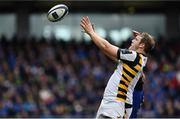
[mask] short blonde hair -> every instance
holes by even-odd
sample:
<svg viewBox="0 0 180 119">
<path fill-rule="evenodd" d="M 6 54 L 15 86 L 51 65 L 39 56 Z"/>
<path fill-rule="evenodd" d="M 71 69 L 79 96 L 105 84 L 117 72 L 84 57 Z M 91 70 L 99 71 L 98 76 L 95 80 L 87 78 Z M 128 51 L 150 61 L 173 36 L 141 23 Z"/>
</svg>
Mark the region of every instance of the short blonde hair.
<svg viewBox="0 0 180 119">
<path fill-rule="evenodd" d="M 144 50 L 147 54 L 148 53 L 155 47 L 155 41 L 154 37 L 149 34 L 145 32 L 142 32 L 141 34 L 142 40 L 141 38 L 141 43 L 144 43 L 145 45 Z"/>
</svg>

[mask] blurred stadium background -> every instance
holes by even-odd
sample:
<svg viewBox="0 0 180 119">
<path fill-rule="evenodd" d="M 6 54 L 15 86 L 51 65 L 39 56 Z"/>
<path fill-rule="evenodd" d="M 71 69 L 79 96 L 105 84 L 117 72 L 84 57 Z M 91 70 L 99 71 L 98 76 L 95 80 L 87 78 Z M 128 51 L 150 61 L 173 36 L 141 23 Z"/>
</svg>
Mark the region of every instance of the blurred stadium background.
<svg viewBox="0 0 180 119">
<path fill-rule="evenodd" d="M 124 48 L 128 47 L 132 34 L 131 30 L 145 31 L 155 36 L 158 44 L 149 59 L 145 73 L 147 78 L 144 88 L 145 94 L 144 103 L 139 111 L 138 116 L 144 118 L 149 117 L 153 118 L 168 117 L 180 117 L 180 36 L 179 30 L 180 28 L 180 2 L 176 1 L 168 1 L 156 0 L 152 1 L 102 0 L 97 1 L 93 0 L 32 0 L 28 1 L 18 0 L 1 0 L 0 3 L 0 117 L 17 117 L 21 118 L 26 117 L 50 117 L 91 118 L 95 117 L 96 112 L 102 98 L 104 89 L 111 74 L 117 65 L 107 58 L 90 40 L 86 35 L 82 33 L 79 25 L 81 17 L 87 14 L 95 25 L 96 30 L 99 34 L 120 47 Z M 47 11 L 53 6 L 62 3 L 66 4 L 69 8 L 69 15 L 65 17 L 62 21 L 54 23 L 48 21 L 46 17 Z"/>
</svg>

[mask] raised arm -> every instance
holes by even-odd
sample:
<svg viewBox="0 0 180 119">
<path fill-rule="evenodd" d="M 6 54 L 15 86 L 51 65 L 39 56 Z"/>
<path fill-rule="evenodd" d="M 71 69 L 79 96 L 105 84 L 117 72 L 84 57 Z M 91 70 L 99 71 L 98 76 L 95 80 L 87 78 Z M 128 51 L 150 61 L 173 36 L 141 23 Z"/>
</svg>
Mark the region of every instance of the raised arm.
<svg viewBox="0 0 180 119">
<path fill-rule="evenodd" d="M 80 24 L 81 26 L 84 30 L 91 38 L 94 43 L 103 51 L 103 53 L 113 60 L 117 60 L 117 53 L 119 48 L 118 47 L 111 44 L 106 40 L 97 34 L 94 30 L 90 21 L 88 17 L 86 16 L 87 17 L 83 17 Z"/>
</svg>

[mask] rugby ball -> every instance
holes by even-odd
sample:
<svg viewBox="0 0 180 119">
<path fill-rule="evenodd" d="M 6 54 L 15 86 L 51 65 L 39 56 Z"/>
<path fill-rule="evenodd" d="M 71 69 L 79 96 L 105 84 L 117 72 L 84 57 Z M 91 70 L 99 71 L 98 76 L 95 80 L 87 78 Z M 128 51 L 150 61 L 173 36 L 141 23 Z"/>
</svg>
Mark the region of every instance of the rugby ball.
<svg viewBox="0 0 180 119">
<path fill-rule="evenodd" d="M 56 5 L 49 10 L 47 16 L 48 20 L 52 22 L 54 22 L 62 20 L 68 13 L 68 7 L 66 5 L 62 4 L 57 4 L 59 5 Z"/>
</svg>

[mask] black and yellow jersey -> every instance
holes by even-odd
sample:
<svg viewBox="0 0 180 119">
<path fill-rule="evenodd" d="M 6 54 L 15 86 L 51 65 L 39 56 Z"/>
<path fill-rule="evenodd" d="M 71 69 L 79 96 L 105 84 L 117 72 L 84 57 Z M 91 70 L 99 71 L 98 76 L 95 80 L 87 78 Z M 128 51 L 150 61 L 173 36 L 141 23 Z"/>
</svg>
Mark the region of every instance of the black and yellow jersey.
<svg viewBox="0 0 180 119">
<path fill-rule="evenodd" d="M 142 70 L 144 66 L 145 67 L 147 61 L 147 57 L 134 51 L 126 49 L 119 49 L 118 51 L 118 55 L 119 63 L 116 69 L 108 82 L 108 83 L 105 90 L 103 99 L 108 100 L 122 101 L 128 103 L 128 104 L 132 104 L 133 96 L 133 92 L 136 85 L 138 81 L 142 74 Z"/>
</svg>

